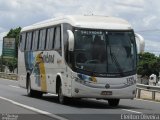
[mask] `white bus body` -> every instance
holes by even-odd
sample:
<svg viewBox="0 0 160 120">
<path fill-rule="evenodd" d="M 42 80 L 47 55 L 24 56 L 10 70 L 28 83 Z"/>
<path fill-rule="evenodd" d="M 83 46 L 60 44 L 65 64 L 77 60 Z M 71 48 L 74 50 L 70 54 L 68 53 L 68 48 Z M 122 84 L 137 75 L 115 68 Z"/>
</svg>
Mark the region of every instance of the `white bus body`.
<svg viewBox="0 0 160 120">
<path fill-rule="evenodd" d="M 44 93 L 48 93 L 58 94 L 60 103 L 64 103 L 68 97 L 73 98 L 95 98 L 104 99 L 108 100 L 109 104 L 113 106 L 118 105 L 120 99 L 132 99 L 135 97 L 136 83 L 137 76 L 136 75 L 137 51 L 134 32 L 130 24 L 126 21 L 122 19 L 112 17 L 92 16 L 66 16 L 61 18 L 53 19 L 42 22 L 25 27 L 22 29 L 21 33 L 18 56 L 18 67 L 19 83 L 21 87 L 27 88 L 27 92 L 29 96 L 40 96 Z M 102 61 L 98 55 L 102 55 L 103 60 Z M 104 43 L 98 46 L 95 46 L 101 42 Z M 104 46 L 103 52 L 99 50 Z M 94 43 L 97 39 L 98 43 Z M 99 51 L 99 54 L 95 53 Z"/>
</svg>

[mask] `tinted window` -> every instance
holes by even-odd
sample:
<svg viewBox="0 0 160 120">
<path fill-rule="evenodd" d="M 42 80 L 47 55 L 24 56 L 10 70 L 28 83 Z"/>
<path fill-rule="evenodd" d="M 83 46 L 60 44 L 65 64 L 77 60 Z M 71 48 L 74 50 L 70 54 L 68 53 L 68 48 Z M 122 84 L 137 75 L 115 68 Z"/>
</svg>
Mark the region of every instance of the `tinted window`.
<svg viewBox="0 0 160 120">
<path fill-rule="evenodd" d="M 60 34 L 61 36 L 60 31 L 61 33 L 60 27 L 56 27 L 55 38 L 54 48 L 55 50 L 59 50 L 61 47 L 61 37 Z"/>
<path fill-rule="evenodd" d="M 23 33 L 21 34 L 20 43 L 20 50 L 23 51 L 24 51 L 25 46 L 26 34 L 27 33 Z"/>
<path fill-rule="evenodd" d="M 32 36 L 32 32 L 28 32 L 30 33 L 27 33 L 26 44 L 26 50 L 30 50 L 31 48 Z"/>
<path fill-rule="evenodd" d="M 107 74 L 111 77 L 112 76 L 122 76 L 130 74 L 135 74 L 136 66 L 136 45 L 134 37 L 134 33 L 131 31 L 111 31 L 91 30 L 75 30 L 75 54 L 76 68 L 93 73 L 97 75 Z"/>
<path fill-rule="evenodd" d="M 53 48 L 54 44 L 54 28 L 49 28 L 51 29 L 48 29 L 47 37 L 46 48 L 47 50 L 51 50 Z"/>
<path fill-rule="evenodd" d="M 33 39 L 32 46 L 32 50 L 37 50 L 39 37 L 39 31 L 37 30 L 38 31 L 34 31 L 33 34 Z"/>
<path fill-rule="evenodd" d="M 40 30 L 40 34 L 39 43 L 39 50 L 44 50 L 45 46 L 46 34 L 46 29 L 42 29 L 44 30 Z"/>
</svg>

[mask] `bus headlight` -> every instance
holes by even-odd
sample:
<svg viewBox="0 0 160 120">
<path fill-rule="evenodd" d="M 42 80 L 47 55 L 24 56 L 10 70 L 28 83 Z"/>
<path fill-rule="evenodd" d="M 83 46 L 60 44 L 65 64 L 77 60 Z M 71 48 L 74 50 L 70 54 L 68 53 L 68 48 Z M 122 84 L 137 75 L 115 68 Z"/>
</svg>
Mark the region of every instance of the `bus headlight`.
<svg viewBox="0 0 160 120">
<path fill-rule="evenodd" d="M 83 84 L 90 83 L 97 83 L 97 79 L 94 77 L 89 76 L 82 74 L 77 74 L 77 77 L 74 78 L 76 82 Z"/>
<path fill-rule="evenodd" d="M 127 85 L 130 86 L 136 84 L 136 79 L 135 81 L 134 77 L 130 77 L 126 79 L 127 81 Z"/>
</svg>

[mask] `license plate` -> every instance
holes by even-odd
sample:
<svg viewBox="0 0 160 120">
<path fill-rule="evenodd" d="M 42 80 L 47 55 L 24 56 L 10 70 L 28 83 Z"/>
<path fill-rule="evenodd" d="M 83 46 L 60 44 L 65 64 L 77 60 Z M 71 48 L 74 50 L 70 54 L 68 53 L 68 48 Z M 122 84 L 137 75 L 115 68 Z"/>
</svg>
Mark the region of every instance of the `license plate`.
<svg viewBox="0 0 160 120">
<path fill-rule="evenodd" d="M 112 91 L 103 91 L 102 90 L 101 95 L 112 95 Z"/>
</svg>

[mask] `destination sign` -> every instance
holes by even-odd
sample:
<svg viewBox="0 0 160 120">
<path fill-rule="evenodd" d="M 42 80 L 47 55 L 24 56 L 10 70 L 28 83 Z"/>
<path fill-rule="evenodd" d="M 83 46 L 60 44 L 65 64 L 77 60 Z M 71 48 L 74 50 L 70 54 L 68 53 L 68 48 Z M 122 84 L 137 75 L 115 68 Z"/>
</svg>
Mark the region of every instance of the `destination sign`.
<svg viewBox="0 0 160 120">
<path fill-rule="evenodd" d="M 81 34 L 84 35 L 102 35 L 103 32 L 101 31 L 95 31 L 85 30 L 81 30 Z"/>
</svg>

